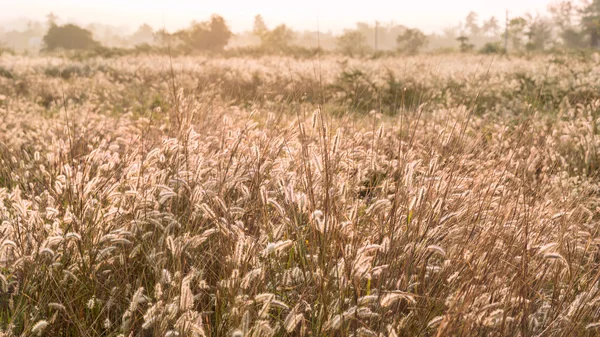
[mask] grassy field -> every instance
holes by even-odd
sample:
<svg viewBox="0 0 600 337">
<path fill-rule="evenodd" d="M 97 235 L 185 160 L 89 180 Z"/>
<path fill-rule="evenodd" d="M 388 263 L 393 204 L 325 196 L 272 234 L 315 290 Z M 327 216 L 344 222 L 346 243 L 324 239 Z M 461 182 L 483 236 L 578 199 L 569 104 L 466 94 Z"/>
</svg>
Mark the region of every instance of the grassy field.
<svg viewBox="0 0 600 337">
<path fill-rule="evenodd" d="M 600 57 L 548 56 L 529 59 L 466 55 L 440 55 L 409 58 L 351 59 L 331 57 L 297 60 L 291 58 L 227 59 L 144 57 L 74 60 L 57 58 L 0 56 L 0 336 L 539 336 L 597 336 L 600 330 Z"/>
</svg>

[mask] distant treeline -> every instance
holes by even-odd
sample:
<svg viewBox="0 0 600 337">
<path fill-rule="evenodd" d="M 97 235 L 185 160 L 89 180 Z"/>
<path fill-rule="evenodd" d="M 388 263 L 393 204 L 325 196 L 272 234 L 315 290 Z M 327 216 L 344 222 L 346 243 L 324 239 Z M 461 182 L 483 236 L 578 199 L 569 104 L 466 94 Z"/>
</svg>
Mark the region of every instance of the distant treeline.
<svg viewBox="0 0 600 337">
<path fill-rule="evenodd" d="M 83 52 L 89 55 L 108 56 L 135 53 L 167 53 L 176 54 L 213 53 L 237 55 L 290 54 L 300 56 L 309 56 L 321 52 L 336 52 L 351 56 L 382 55 L 394 53 L 414 54 L 420 52 L 468 52 L 499 53 L 506 52 L 517 54 L 563 50 L 596 49 L 600 47 L 600 0 L 578 2 L 567 0 L 551 3 L 546 14 L 527 14 L 501 21 L 494 16 L 481 21 L 477 13 L 471 12 L 458 25 L 444 29 L 442 33 L 428 35 L 417 29 L 393 23 L 384 24 L 359 22 L 355 28 L 345 30 L 337 35 L 330 32 L 296 31 L 284 24 L 269 28 L 260 15 L 255 16 L 253 29 L 239 34 L 232 33 L 225 19 L 217 14 L 202 22 L 193 21 L 187 28 L 172 32 L 157 30 L 144 23 L 132 34 L 123 34 L 122 29 L 104 25 L 94 24 L 83 27 L 72 24 L 59 24 L 59 18 L 52 13 L 48 15 L 46 23 L 30 22 L 25 30 L 4 31 L 0 26 L 0 54 L 7 52 L 20 53 L 54 52 L 58 50 Z"/>
</svg>

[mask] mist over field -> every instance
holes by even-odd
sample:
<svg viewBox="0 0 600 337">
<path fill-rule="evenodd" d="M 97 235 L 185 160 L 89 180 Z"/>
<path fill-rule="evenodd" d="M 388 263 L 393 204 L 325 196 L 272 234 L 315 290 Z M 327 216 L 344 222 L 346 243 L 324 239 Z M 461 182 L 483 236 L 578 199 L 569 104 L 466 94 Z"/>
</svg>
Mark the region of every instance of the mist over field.
<svg viewBox="0 0 600 337">
<path fill-rule="evenodd" d="M 411 5 L 378 1 L 359 3 L 306 1 L 302 3 L 154 1 L 30 1 L 0 2 L 0 312 L 0 336 L 229 336 L 233 337 L 326 336 L 598 336 L 600 326 L 600 1 L 421 2 Z"/>
<path fill-rule="evenodd" d="M 27 18 L 40 21 L 51 11 L 68 20 L 77 21 L 83 25 L 95 22 L 127 27 L 132 30 L 143 23 L 147 23 L 156 28 L 165 28 L 171 30 L 184 28 L 190 21 L 205 19 L 212 13 L 217 13 L 226 18 L 235 33 L 251 29 L 253 16 L 261 13 L 269 24 L 274 25 L 283 22 L 298 30 L 317 30 L 317 22 L 323 31 L 333 30 L 337 32 L 353 26 L 355 22 L 394 21 L 430 32 L 436 30 L 441 31 L 444 27 L 457 24 L 469 11 L 475 11 L 483 17 L 495 16 L 502 19 L 508 9 L 518 16 L 528 12 L 545 12 L 548 4 L 548 0 L 500 1 L 495 0 L 483 2 L 472 0 L 453 2 L 434 0 L 407 3 L 378 0 L 368 2 L 354 1 L 321 1 L 311 0 L 295 3 L 264 0 L 251 1 L 227 0 L 215 2 L 178 0 L 172 1 L 143 1 L 139 0 L 125 1 L 54 1 L 32 0 L 10 1 L 2 0 L 0 4 L 3 8 L 0 20 Z"/>
<path fill-rule="evenodd" d="M 335 49 L 335 38 L 348 30 L 359 30 L 369 41 L 370 46 L 387 50 L 396 48 L 395 38 L 404 28 L 416 28 L 430 36 L 430 49 L 448 48 L 457 45 L 456 38 L 462 35 L 472 35 L 477 45 L 493 40 L 497 40 L 504 31 L 508 12 L 508 20 L 528 15 L 537 18 L 548 13 L 548 2 L 540 0 L 512 1 L 462 1 L 457 3 L 435 0 L 424 1 L 407 4 L 378 0 L 367 3 L 354 1 L 350 2 L 308 0 L 300 3 L 285 3 L 262 0 L 252 2 L 231 0 L 214 2 L 174 1 L 104 1 L 100 2 L 23 0 L 0 2 L 3 10 L 0 14 L 0 43 L 16 51 L 38 52 L 43 46 L 41 40 L 49 23 L 48 14 L 53 13 L 57 24 L 73 23 L 91 31 L 95 40 L 108 47 L 129 48 L 139 44 L 157 42 L 151 35 L 163 30 L 170 33 L 186 29 L 195 22 L 207 21 L 214 14 L 223 17 L 231 31 L 235 34 L 229 42 L 229 48 L 260 43 L 253 32 L 255 15 L 260 15 L 269 27 L 276 27 L 283 24 L 291 31 L 293 44 L 316 48 L 319 44 L 326 49 Z M 375 46 L 375 29 L 381 30 L 381 41 Z M 478 32 L 472 30 L 475 24 L 484 29 Z M 317 33 L 321 35 L 321 42 L 316 38 Z"/>
</svg>

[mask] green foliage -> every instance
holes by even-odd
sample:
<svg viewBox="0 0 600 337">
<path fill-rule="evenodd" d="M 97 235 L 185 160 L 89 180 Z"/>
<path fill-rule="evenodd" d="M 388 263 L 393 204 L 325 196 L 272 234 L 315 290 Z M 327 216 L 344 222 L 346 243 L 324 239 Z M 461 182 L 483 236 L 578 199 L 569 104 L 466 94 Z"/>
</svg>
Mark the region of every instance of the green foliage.
<svg viewBox="0 0 600 337">
<path fill-rule="evenodd" d="M 78 77 L 88 77 L 93 73 L 89 65 L 82 66 L 78 65 L 71 65 L 63 68 L 57 67 L 50 67 L 45 69 L 44 74 L 49 77 L 61 78 L 65 80 Z"/>
<path fill-rule="evenodd" d="M 377 105 L 376 95 L 377 91 L 375 84 L 370 75 L 358 69 L 348 69 L 341 72 L 332 87 L 339 93 L 339 98 L 340 102 L 355 111 L 368 111 Z"/>
<path fill-rule="evenodd" d="M 409 54 L 415 54 L 423 47 L 428 43 L 426 35 L 418 29 L 407 29 L 402 35 L 397 36 L 397 47 L 398 51 Z"/>
<path fill-rule="evenodd" d="M 581 21 L 582 27 L 584 32 L 589 35 L 589 47 L 596 48 L 600 47 L 600 0 L 592 0 L 587 6 L 583 8 Z"/>
<path fill-rule="evenodd" d="M 503 48 L 499 45 L 501 44 L 497 42 L 495 43 L 487 43 L 480 49 L 480 53 L 485 54 L 499 54 L 503 52 Z"/>
<path fill-rule="evenodd" d="M 367 41 L 365 36 L 361 32 L 357 30 L 346 30 L 337 40 L 337 45 L 338 51 L 345 55 L 350 56 L 361 56 L 371 51 L 371 48 L 367 45 Z"/>
<path fill-rule="evenodd" d="M 392 71 L 388 69 L 383 82 L 375 81 L 373 76 L 359 69 L 354 68 L 350 69 L 344 69 L 338 76 L 331 88 L 331 93 L 326 97 L 337 97 L 338 102 L 353 111 L 366 112 L 376 109 L 390 115 L 394 115 L 398 112 L 400 108 L 407 109 L 417 108 L 424 101 L 432 98 L 426 87 L 422 85 L 409 80 L 401 80 L 397 78 Z"/>
<path fill-rule="evenodd" d="M 557 108 L 564 97 L 568 97 L 569 93 L 567 92 L 560 92 L 556 89 L 558 84 L 546 78 L 539 79 L 522 72 L 516 72 L 512 75 L 519 85 L 513 95 L 517 97 L 531 105 L 531 107 L 537 110 L 552 110 Z M 511 95 L 508 92 L 504 95 Z"/>
<path fill-rule="evenodd" d="M 3 66 L 0 66 L 0 77 L 1 77 L 9 79 L 13 79 L 14 77 L 12 71 Z"/>
<path fill-rule="evenodd" d="M 469 52 L 470 52 L 474 49 L 474 45 L 469 43 L 469 38 L 465 36 L 461 36 L 456 39 L 460 42 L 460 51 L 464 53 Z"/>
<path fill-rule="evenodd" d="M 46 51 L 52 51 L 57 49 L 72 50 L 81 50 L 92 49 L 99 46 L 99 43 L 92 38 L 92 33 L 89 31 L 73 24 L 69 24 L 62 26 L 52 25 L 43 39 Z"/>
<path fill-rule="evenodd" d="M 401 109 L 416 109 L 423 101 L 432 101 L 433 99 L 429 91 L 431 91 L 425 85 L 409 80 L 399 80 L 392 70 L 388 69 L 386 73 L 384 84 L 379 89 L 379 97 L 381 104 L 381 110 L 391 115 L 395 115 Z"/>
</svg>

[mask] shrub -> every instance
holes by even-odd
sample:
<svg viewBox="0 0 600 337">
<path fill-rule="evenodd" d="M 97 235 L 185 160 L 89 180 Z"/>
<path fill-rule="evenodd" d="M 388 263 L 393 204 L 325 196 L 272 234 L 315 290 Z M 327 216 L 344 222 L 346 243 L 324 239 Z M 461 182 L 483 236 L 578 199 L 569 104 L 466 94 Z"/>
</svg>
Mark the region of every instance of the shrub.
<svg viewBox="0 0 600 337">
<path fill-rule="evenodd" d="M 367 45 L 367 41 L 365 36 L 361 32 L 357 30 L 346 30 L 344 34 L 337 38 L 337 48 L 339 52 L 345 55 L 350 56 L 360 56 L 365 54 L 371 51 L 371 48 Z"/>
<path fill-rule="evenodd" d="M 14 75 L 13 75 L 12 71 L 11 71 L 3 66 L 0 66 L 0 77 L 3 77 L 9 79 L 14 79 Z"/>
<path fill-rule="evenodd" d="M 70 65 L 64 68 L 56 67 L 50 67 L 45 69 L 44 74 L 50 77 L 59 77 L 66 80 L 76 77 L 88 77 L 93 73 L 89 65 L 82 66 L 80 65 Z"/>
<path fill-rule="evenodd" d="M 2 54 L 15 55 L 15 52 L 11 48 L 5 47 L 1 45 L 0 46 L 0 56 L 4 55 Z"/>
<path fill-rule="evenodd" d="M 487 43 L 480 49 L 480 53 L 485 54 L 498 54 L 503 52 L 504 51 L 502 47 L 501 47 L 499 43 Z"/>
<path fill-rule="evenodd" d="M 428 41 L 427 36 L 423 32 L 418 29 L 407 29 L 402 35 L 397 36 L 397 48 L 400 52 L 412 55 L 417 53 L 421 48 L 427 45 Z"/>
<path fill-rule="evenodd" d="M 45 46 L 45 50 L 52 51 L 57 49 L 72 50 L 80 50 L 91 49 L 99 46 L 99 43 L 93 40 L 91 32 L 78 26 L 73 24 L 69 24 L 62 26 L 58 26 L 53 24 L 43 38 Z"/>
</svg>

